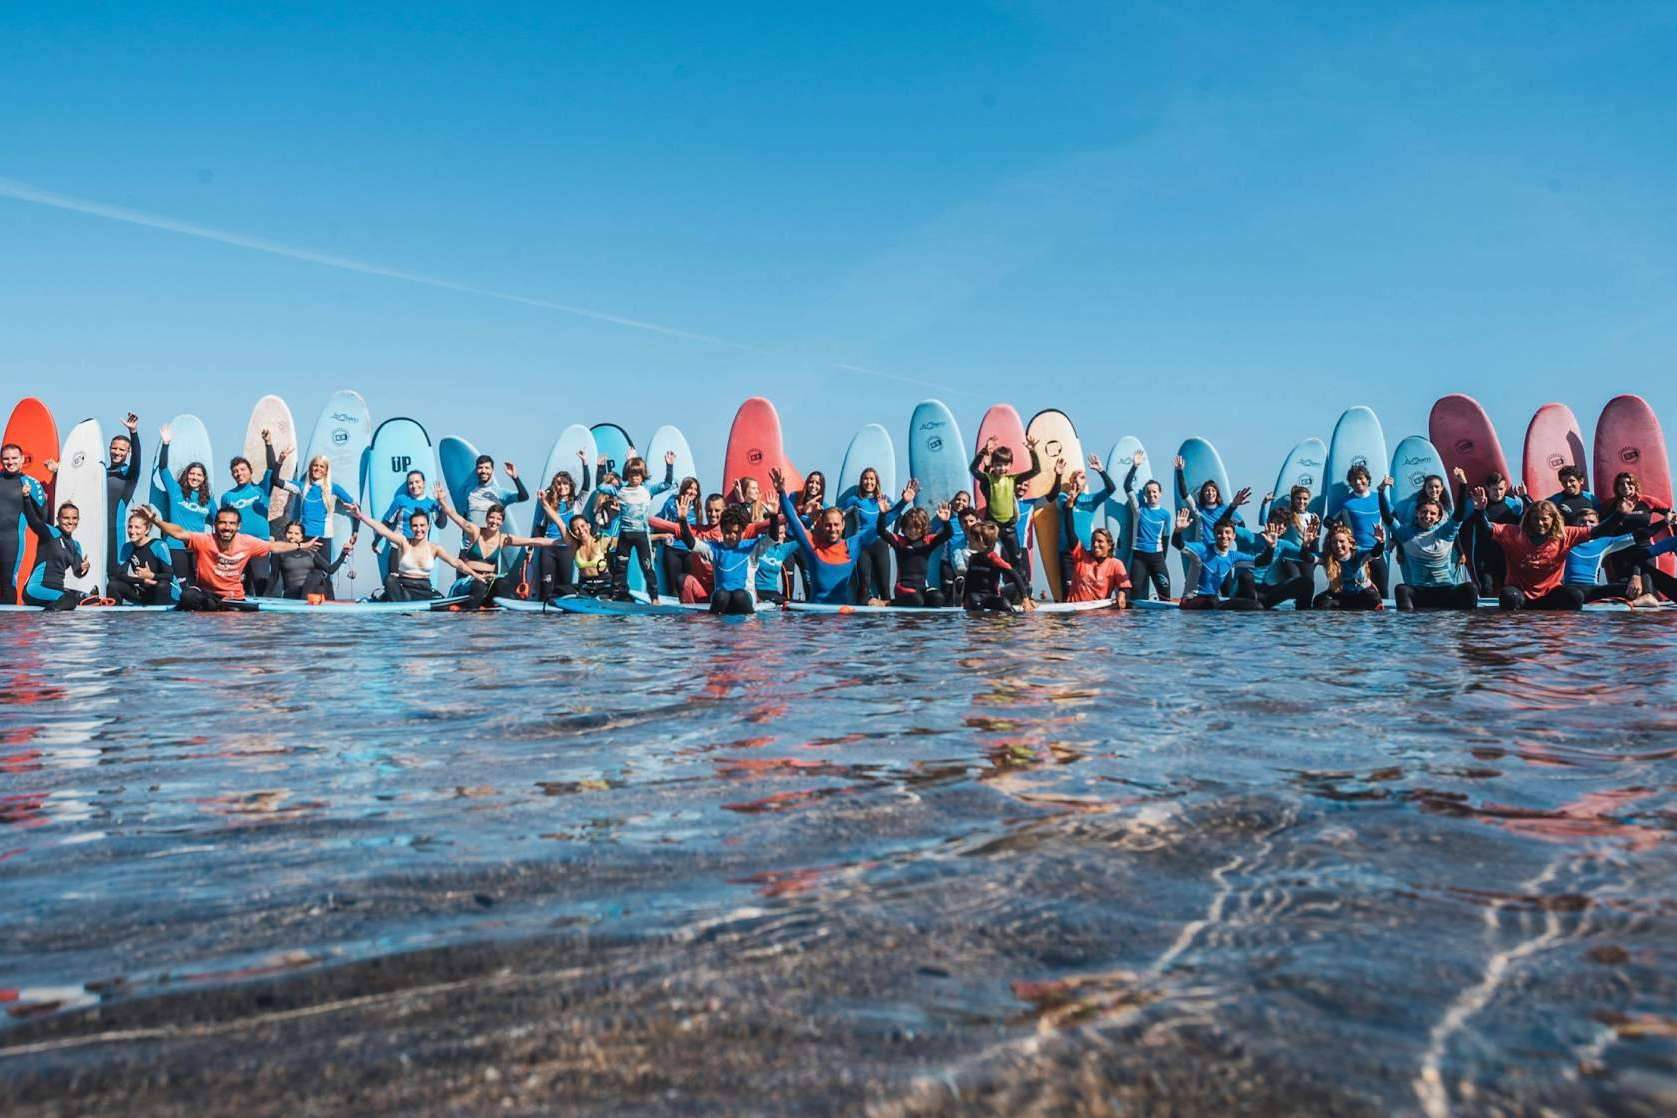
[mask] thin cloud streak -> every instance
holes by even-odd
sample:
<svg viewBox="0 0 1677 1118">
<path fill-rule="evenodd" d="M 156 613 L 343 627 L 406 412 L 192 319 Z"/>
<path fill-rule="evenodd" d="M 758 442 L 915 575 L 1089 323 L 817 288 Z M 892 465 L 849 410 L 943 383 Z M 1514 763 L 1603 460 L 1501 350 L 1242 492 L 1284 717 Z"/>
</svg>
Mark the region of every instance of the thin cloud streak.
<svg viewBox="0 0 1677 1118">
<path fill-rule="evenodd" d="M 0 177 L 0 197 L 70 212 L 181 235 L 320 266 L 542 309 L 682 340 L 753 353 L 769 352 L 761 347 L 580 306 L 457 282 L 439 277 L 284 244 L 172 218 L 49 191 L 17 180 Z M 835 361 L 835 368 L 964 395 L 962 389 Z"/>
</svg>

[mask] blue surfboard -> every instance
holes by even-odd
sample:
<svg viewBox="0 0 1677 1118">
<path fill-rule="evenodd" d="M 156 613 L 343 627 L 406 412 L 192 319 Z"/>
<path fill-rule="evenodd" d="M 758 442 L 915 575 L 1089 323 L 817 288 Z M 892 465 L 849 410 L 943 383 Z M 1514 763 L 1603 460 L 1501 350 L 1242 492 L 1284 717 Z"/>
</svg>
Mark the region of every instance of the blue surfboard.
<svg viewBox="0 0 1677 1118">
<path fill-rule="evenodd" d="M 909 475 L 920 484 L 914 504 L 934 515 L 939 506 L 950 501 L 957 492 L 970 489 L 972 482 L 968 469 L 969 461 L 967 448 L 954 415 L 942 401 L 928 398 L 916 406 L 909 420 L 908 463 Z M 935 587 L 941 586 L 941 570 L 947 551 L 947 545 L 938 547 L 928 558 L 928 584 Z M 887 490 L 894 500 L 896 494 L 889 486 Z"/>
<path fill-rule="evenodd" d="M 670 497 L 674 496 L 684 479 L 690 477 L 699 479 L 695 458 L 684 434 L 674 425 L 663 425 L 655 431 L 646 452 L 648 466 L 656 478 L 662 479 L 666 471 L 665 460 L 667 454 L 673 453 L 675 457 L 673 466 L 676 488 L 659 495 L 654 501 L 654 514 L 661 512 Z M 654 568 L 661 596 L 679 594 L 679 587 L 673 588 L 667 585 L 662 557 L 663 550 L 667 545 L 661 543 L 656 546 Z M 705 489 L 700 481 L 701 500 Z"/>
<path fill-rule="evenodd" d="M 1419 495 L 1428 476 L 1437 476 L 1444 480 L 1444 494 L 1448 506 L 1451 487 L 1442 457 L 1428 438 L 1416 434 L 1403 439 L 1393 452 L 1389 472 L 1394 482 L 1389 498 L 1395 515 L 1400 525 L 1411 522 L 1415 498 Z"/>
<path fill-rule="evenodd" d="M 596 445 L 598 454 L 606 459 L 608 470 L 620 474 L 634 444 L 625 430 L 619 425 L 609 423 L 595 424 L 591 429 Z"/>
<path fill-rule="evenodd" d="M 381 519 L 398 493 L 405 491 L 409 472 L 416 470 L 424 475 L 428 490 L 439 478 L 439 468 L 430 439 L 423 426 L 412 418 L 398 417 L 383 421 L 374 432 L 367 458 L 366 489 L 368 497 L 368 515 Z M 382 547 L 379 556 L 379 576 L 381 580 L 389 574 L 390 548 Z"/>
<path fill-rule="evenodd" d="M 180 414 L 171 420 L 172 441 L 169 449 L 168 464 L 169 472 L 177 477 L 190 463 L 197 462 L 203 464 L 213 493 L 215 486 L 214 457 L 209 434 L 201 419 L 194 414 Z M 171 509 L 168 494 L 161 484 L 154 467 L 151 484 L 151 503 L 163 513 L 165 519 L 173 520 L 177 510 Z M 154 466 L 162 458 L 163 446 L 159 437 L 157 450 L 154 456 Z M 185 545 L 171 538 L 164 541 L 172 549 L 181 549 Z"/>
<path fill-rule="evenodd" d="M 848 444 L 838 475 L 837 485 L 838 503 L 857 492 L 862 471 L 871 467 L 878 473 L 881 494 L 893 502 L 900 491 L 897 485 L 895 451 L 890 435 L 882 425 L 870 423 L 861 428 Z"/>
<path fill-rule="evenodd" d="M 1308 507 L 1309 511 L 1320 515 L 1325 504 L 1324 473 L 1327 457 L 1327 446 L 1321 439 L 1312 437 L 1304 440 L 1294 447 L 1283 462 L 1273 489 L 1274 501 L 1290 504 L 1292 488 L 1302 486 L 1312 491 Z"/>
<path fill-rule="evenodd" d="M 1104 525 L 1117 542 L 1117 555 L 1127 568 L 1131 563 L 1133 552 L 1133 533 L 1131 524 L 1130 507 L 1123 490 L 1124 480 L 1133 464 L 1135 453 L 1146 454 L 1140 440 L 1132 435 L 1126 435 L 1113 446 L 1106 461 L 1107 468 L 1118 488 L 1106 503 L 1104 510 Z M 1153 477 L 1151 459 L 1145 458 L 1136 468 L 1136 475 L 1133 483 L 1134 499 L 1139 502 L 1144 487 Z"/>
<path fill-rule="evenodd" d="M 1389 461 L 1384 435 L 1377 417 L 1369 407 L 1359 405 L 1346 410 L 1336 424 L 1329 445 L 1326 472 L 1324 516 L 1334 516 L 1351 493 L 1345 478 L 1348 471 L 1354 465 L 1363 465 L 1370 471 L 1372 483 L 1377 486 Z"/>
</svg>

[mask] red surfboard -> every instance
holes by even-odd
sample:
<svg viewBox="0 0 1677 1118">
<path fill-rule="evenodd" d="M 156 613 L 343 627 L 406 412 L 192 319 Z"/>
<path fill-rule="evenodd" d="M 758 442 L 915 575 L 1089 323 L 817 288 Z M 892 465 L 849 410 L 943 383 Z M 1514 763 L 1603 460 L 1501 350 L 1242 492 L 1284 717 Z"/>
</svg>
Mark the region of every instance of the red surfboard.
<svg viewBox="0 0 1677 1118">
<path fill-rule="evenodd" d="M 1635 474 L 1643 495 L 1658 507 L 1671 507 L 1673 496 L 1671 469 L 1663 433 L 1657 417 L 1645 400 L 1635 395 L 1621 395 L 1612 399 L 1604 409 L 1596 426 L 1594 445 L 1594 478 L 1597 494 L 1604 504 L 1611 499 L 1615 477 L 1623 471 Z M 1677 557 L 1666 555 L 1658 560 L 1661 570 L 1677 574 Z"/>
<path fill-rule="evenodd" d="M 1569 407 L 1559 403 L 1548 403 L 1538 410 L 1528 427 L 1523 450 L 1522 480 L 1531 496 L 1540 501 L 1560 491 L 1558 471 L 1568 465 L 1589 471 L 1579 422 Z"/>
<path fill-rule="evenodd" d="M 772 500 L 773 489 L 769 476 L 770 467 L 779 467 L 785 475 L 788 492 L 796 493 L 803 484 L 802 475 L 791 465 L 784 451 L 782 431 L 778 414 L 770 401 L 762 397 L 752 397 L 743 403 L 733 421 L 727 445 L 723 475 L 724 491 L 732 491 L 740 479 L 748 477 L 757 479 L 766 500 Z"/>
<path fill-rule="evenodd" d="M 1012 405 L 1003 403 L 992 406 L 986 412 L 979 427 L 975 443 L 975 452 L 983 448 L 992 436 L 997 439 L 997 445 L 1008 447 L 1013 453 L 1013 473 L 1029 468 L 1030 457 L 1025 440 L 1025 426 L 1018 412 Z M 981 513 L 986 509 L 986 503 L 980 487 L 974 481 L 973 494 L 976 508 Z M 1020 493 L 1022 497 L 1030 494 Z"/>
<path fill-rule="evenodd" d="M 49 517 L 53 514 L 53 475 L 45 468 L 45 461 L 58 458 L 60 447 L 56 425 L 49 411 L 40 399 L 29 397 L 20 401 L 12 412 L 0 442 L 19 444 L 24 454 L 23 472 L 41 483 L 46 490 L 48 500 L 45 511 Z M 34 566 L 37 542 L 33 533 L 26 530 L 23 534 L 23 547 L 19 569 L 16 575 L 17 604 L 22 604 L 23 586 Z"/>
<path fill-rule="evenodd" d="M 1490 472 L 1499 473 L 1513 484 L 1505 456 L 1490 419 L 1477 401 L 1466 395 L 1452 394 L 1439 399 L 1432 408 L 1429 420 L 1429 437 L 1450 472 L 1459 467 L 1465 471 L 1470 486 L 1480 486 Z"/>
</svg>

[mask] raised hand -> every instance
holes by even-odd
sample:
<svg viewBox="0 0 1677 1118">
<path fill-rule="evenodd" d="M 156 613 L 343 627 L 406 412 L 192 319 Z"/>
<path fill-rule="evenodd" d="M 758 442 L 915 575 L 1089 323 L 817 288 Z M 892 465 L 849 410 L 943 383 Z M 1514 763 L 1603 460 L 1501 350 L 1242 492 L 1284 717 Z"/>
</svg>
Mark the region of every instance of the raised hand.
<svg viewBox="0 0 1677 1118">
<path fill-rule="evenodd" d="M 1266 493 L 1262 499 L 1262 503 L 1266 505 L 1274 501 L 1275 495 L 1273 491 L 1266 492 Z"/>
<path fill-rule="evenodd" d="M 1178 454 L 1174 459 L 1174 463 L 1175 469 L 1180 470 L 1185 469 L 1185 458 Z"/>
<path fill-rule="evenodd" d="M 59 462 L 55 459 L 46 459 L 43 464 L 49 473 L 56 474 L 59 469 Z"/>
<path fill-rule="evenodd" d="M 1054 467 L 1056 475 L 1064 476 L 1067 464 L 1064 457 L 1060 457 L 1055 460 Z"/>
<path fill-rule="evenodd" d="M 433 494 L 436 500 L 441 504 L 448 504 L 448 496 L 446 487 L 443 484 L 439 483 L 433 487 Z"/>
<path fill-rule="evenodd" d="M 1090 468 L 1098 471 L 1102 469 L 1102 464 L 1098 455 L 1091 454 L 1087 456 L 1087 461 Z"/>
<path fill-rule="evenodd" d="M 949 504 L 946 502 L 939 505 L 936 514 L 940 520 L 947 522 L 951 519 L 952 511 Z"/>
<path fill-rule="evenodd" d="M 1144 451 L 1138 449 L 1132 456 L 1131 460 L 1133 465 L 1138 467 L 1145 462 L 1146 456 Z"/>
<path fill-rule="evenodd" d="M 911 478 L 905 486 L 902 492 L 902 499 L 904 503 L 912 503 L 915 499 L 919 491 L 919 485 L 917 480 Z"/>
<path fill-rule="evenodd" d="M 987 457 L 993 453 L 998 444 L 998 438 L 994 434 L 986 438 L 984 446 L 984 453 Z"/>
<path fill-rule="evenodd" d="M 139 419 L 136 413 L 128 412 L 123 420 L 123 424 L 132 435 L 137 429 L 139 423 Z"/>
<path fill-rule="evenodd" d="M 778 467 L 770 467 L 768 472 L 771 483 L 777 495 L 784 495 L 785 491 L 785 476 L 782 470 Z"/>
<path fill-rule="evenodd" d="M 1471 495 L 1471 501 L 1477 509 L 1482 510 L 1488 506 L 1488 492 L 1482 485 L 1473 489 Z"/>
<path fill-rule="evenodd" d="M 1468 479 L 1464 467 L 1457 466 L 1452 471 L 1452 476 L 1459 484 L 1466 484 Z"/>
<path fill-rule="evenodd" d="M 160 441 L 165 445 L 169 445 L 172 440 L 172 436 L 173 432 L 171 423 L 165 423 L 159 427 L 159 433 Z"/>
<path fill-rule="evenodd" d="M 259 431 L 261 441 L 265 444 L 271 444 L 272 440 L 270 429 L 264 428 Z"/>
<path fill-rule="evenodd" d="M 1384 489 L 1390 488 L 1394 486 L 1395 480 L 1389 475 L 1382 478 L 1379 484 L 1379 488 Z"/>
<path fill-rule="evenodd" d="M 504 471 L 509 478 L 516 480 L 519 476 L 518 471 L 514 463 L 508 461 L 503 463 Z"/>
<path fill-rule="evenodd" d="M 1179 529 L 1185 529 L 1189 527 L 1192 521 L 1189 511 L 1185 508 L 1178 510 L 1176 514 L 1176 527 Z"/>
<path fill-rule="evenodd" d="M 662 458 L 666 466 L 672 466 L 676 463 L 677 455 L 673 450 L 668 450 Z"/>
<path fill-rule="evenodd" d="M 1240 507 L 1248 503 L 1252 492 L 1250 487 L 1241 487 L 1235 494 L 1230 504 L 1231 509 Z"/>
<path fill-rule="evenodd" d="M 585 469 L 588 462 L 588 456 L 585 448 L 579 448 L 576 453 L 577 457 Z"/>
</svg>

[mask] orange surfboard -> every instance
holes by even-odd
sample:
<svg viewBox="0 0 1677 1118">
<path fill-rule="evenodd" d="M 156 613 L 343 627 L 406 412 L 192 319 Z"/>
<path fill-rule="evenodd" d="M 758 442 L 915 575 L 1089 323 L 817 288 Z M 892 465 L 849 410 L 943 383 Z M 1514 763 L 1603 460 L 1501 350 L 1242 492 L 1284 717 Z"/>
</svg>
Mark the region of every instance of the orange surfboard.
<svg viewBox="0 0 1677 1118">
<path fill-rule="evenodd" d="M 13 410 L 6 426 L 2 442 L 19 444 L 24 454 L 23 472 L 42 484 L 47 494 L 46 515 L 50 518 L 53 513 L 53 476 L 44 465 L 48 459 L 56 460 L 60 449 L 56 424 L 44 403 L 37 398 L 29 397 L 20 401 Z M 23 529 L 23 546 L 19 568 L 15 575 L 17 594 L 16 604 L 22 604 L 22 590 L 34 565 L 37 543 L 34 533 Z M 9 524 L 3 530 L 13 530 Z"/>
<path fill-rule="evenodd" d="M 770 467 L 779 467 L 785 475 L 787 491 L 796 495 L 803 483 L 803 477 L 791 464 L 785 453 L 779 416 L 771 402 L 764 397 L 752 397 L 745 401 L 738 411 L 731 427 L 726 450 L 723 481 L 725 491 L 731 491 L 740 479 L 749 477 L 757 480 L 766 501 L 773 502 L 773 489 L 769 476 Z"/>
</svg>

